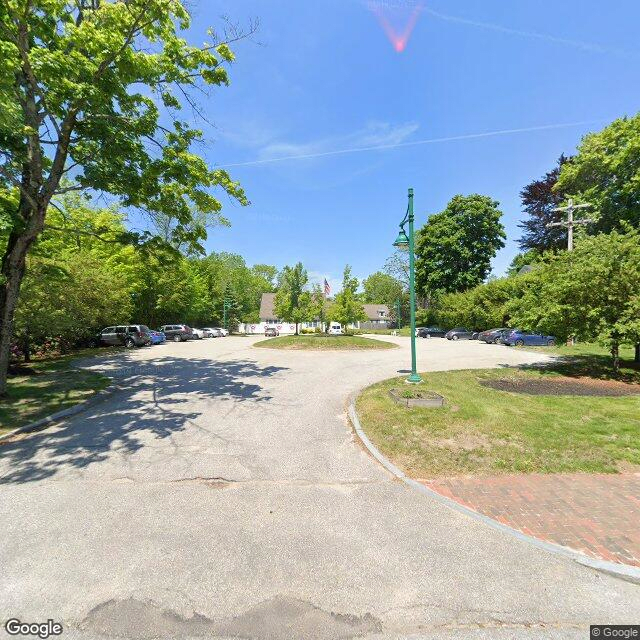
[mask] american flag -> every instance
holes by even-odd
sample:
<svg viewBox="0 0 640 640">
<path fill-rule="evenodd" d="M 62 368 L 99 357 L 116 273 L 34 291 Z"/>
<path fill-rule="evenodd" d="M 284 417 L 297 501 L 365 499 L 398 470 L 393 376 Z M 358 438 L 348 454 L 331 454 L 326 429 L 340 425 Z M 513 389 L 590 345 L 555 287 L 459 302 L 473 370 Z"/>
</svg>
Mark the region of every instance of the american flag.
<svg viewBox="0 0 640 640">
<path fill-rule="evenodd" d="M 325 277 L 324 282 L 324 293 L 325 297 L 328 297 L 329 296 L 331 292 L 331 288 L 328 282 Z"/>
</svg>

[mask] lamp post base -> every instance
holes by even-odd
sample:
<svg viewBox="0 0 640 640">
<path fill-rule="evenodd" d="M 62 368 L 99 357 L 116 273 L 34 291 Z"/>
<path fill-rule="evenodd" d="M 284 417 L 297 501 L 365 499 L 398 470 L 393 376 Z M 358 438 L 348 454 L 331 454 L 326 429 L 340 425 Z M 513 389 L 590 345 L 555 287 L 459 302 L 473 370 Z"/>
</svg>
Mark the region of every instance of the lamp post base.
<svg viewBox="0 0 640 640">
<path fill-rule="evenodd" d="M 423 382 L 422 378 L 416 373 L 413 373 L 407 378 L 406 383 L 411 384 L 418 384 Z"/>
</svg>

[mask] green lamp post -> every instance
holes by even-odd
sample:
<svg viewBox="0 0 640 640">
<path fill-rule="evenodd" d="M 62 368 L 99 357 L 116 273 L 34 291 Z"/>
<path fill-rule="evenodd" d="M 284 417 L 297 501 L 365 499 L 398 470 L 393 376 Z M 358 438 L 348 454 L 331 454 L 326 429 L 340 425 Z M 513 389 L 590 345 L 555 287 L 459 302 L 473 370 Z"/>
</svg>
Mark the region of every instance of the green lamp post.
<svg viewBox="0 0 640 640">
<path fill-rule="evenodd" d="M 408 205 L 407 212 L 400 225 L 400 230 L 397 238 L 393 244 L 396 248 L 409 251 L 410 283 L 409 281 L 410 297 L 410 325 L 411 347 L 411 355 L 412 363 L 411 374 L 407 379 L 407 383 L 417 384 L 423 382 L 417 372 L 416 351 L 416 328 L 415 309 L 416 305 L 415 298 L 415 265 L 414 242 L 414 212 L 413 199 L 414 195 L 412 187 L 408 192 Z M 408 238 L 405 230 L 405 226 L 408 222 L 409 232 Z"/>
</svg>

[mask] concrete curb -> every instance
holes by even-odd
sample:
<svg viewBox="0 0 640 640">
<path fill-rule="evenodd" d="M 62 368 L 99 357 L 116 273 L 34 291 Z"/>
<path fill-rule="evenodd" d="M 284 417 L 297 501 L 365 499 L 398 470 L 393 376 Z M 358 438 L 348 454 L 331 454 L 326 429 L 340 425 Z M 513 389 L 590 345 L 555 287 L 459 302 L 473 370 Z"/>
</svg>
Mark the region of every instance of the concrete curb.
<svg viewBox="0 0 640 640">
<path fill-rule="evenodd" d="M 50 415 L 8 432 L 0 435 L 0 442 L 16 435 L 42 430 L 42 428 L 58 422 L 63 419 L 77 414 L 98 403 L 109 397 L 118 391 L 122 390 L 123 387 L 114 382 L 114 378 L 110 378 L 111 381 L 108 387 L 96 393 L 87 399 L 71 407 L 54 413 Z"/>
<path fill-rule="evenodd" d="M 640 568 L 630 565 L 616 563 L 592 558 L 572 549 L 530 536 L 460 504 L 409 477 L 400 469 L 388 460 L 375 446 L 363 431 L 356 410 L 355 401 L 359 393 L 352 395 L 349 400 L 348 413 L 355 431 L 359 439 L 373 457 L 394 476 L 409 486 L 423 494 L 456 511 L 481 522 L 501 532 L 533 545 L 545 551 L 558 555 L 582 565 L 634 583 L 640 584 Z"/>
</svg>

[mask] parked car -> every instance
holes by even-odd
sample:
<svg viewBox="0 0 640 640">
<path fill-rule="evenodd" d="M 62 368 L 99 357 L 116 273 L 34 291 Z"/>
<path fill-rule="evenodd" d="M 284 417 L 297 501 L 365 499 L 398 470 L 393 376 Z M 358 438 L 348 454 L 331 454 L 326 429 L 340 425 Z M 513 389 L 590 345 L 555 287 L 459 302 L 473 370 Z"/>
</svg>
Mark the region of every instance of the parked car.
<svg viewBox="0 0 640 640">
<path fill-rule="evenodd" d="M 556 337 L 536 332 L 525 331 L 517 329 L 506 333 L 502 339 L 503 343 L 509 346 L 513 345 L 518 346 L 552 346 L 556 344 Z"/>
<path fill-rule="evenodd" d="M 436 327 L 422 327 L 417 329 L 416 333 L 417 337 L 426 338 L 435 337 L 444 338 L 447 332 L 444 329 Z"/>
<path fill-rule="evenodd" d="M 151 344 L 153 345 L 158 344 L 162 344 L 166 342 L 166 337 L 164 333 L 159 331 L 150 330 Z"/>
<path fill-rule="evenodd" d="M 197 339 L 199 340 L 205 338 L 211 337 L 211 335 L 209 331 L 205 329 L 192 328 L 191 330 L 193 335 L 193 339 Z"/>
<path fill-rule="evenodd" d="M 158 330 L 165 334 L 167 340 L 172 340 L 175 342 L 181 342 L 193 339 L 193 331 L 189 326 L 182 324 L 174 325 L 164 325 Z"/>
<path fill-rule="evenodd" d="M 275 337 L 279 336 L 279 332 L 277 328 L 272 326 L 267 326 L 264 333 L 265 337 Z"/>
<path fill-rule="evenodd" d="M 107 327 L 100 332 L 96 338 L 97 344 L 112 345 L 123 345 L 129 348 L 151 344 L 151 331 L 146 325 L 121 325 Z"/>
<path fill-rule="evenodd" d="M 481 332 L 477 331 L 473 331 L 471 336 L 470 339 L 473 340 L 478 340 L 479 334 Z"/>
<path fill-rule="evenodd" d="M 479 334 L 478 339 L 488 344 L 500 344 L 502 340 L 504 334 L 509 332 L 512 330 L 508 328 L 496 328 L 490 330 L 484 331 Z"/>
<path fill-rule="evenodd" d="M 452 340 L 456 341 L 462 339 L 471 339 L 474 332 L 468 330 L 464 328 L 454 328 L 447 332 L 445 336 L 448 340 Z"/>
<path fill-rule="evenodd" d="M 225 328 L 220 327 L 216 327 L 215 329 L 220 332 L 221 336 L 224 337 L 228 336 L 229 335 L 229 331 Z"/>
</svg>

